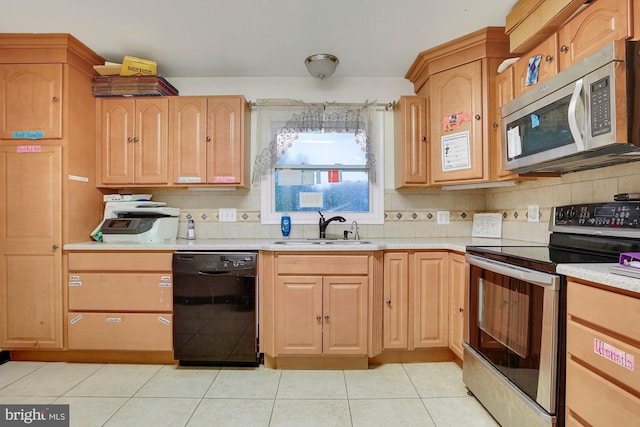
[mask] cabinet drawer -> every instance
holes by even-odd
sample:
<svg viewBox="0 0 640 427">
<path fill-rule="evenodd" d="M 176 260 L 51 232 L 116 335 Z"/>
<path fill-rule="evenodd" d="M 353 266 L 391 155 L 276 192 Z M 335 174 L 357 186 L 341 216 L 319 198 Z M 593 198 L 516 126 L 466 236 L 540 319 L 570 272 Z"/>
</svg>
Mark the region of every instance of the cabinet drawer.
<svg viewBox="0 0 640 427">
<path fill-rule="evenodd" d="M 341 255 L 337 256 L 319 255 L 295 255 L 279 254 L 277 257 L 277 274 L 298 274 L 309 275 L 313 274 L 322 275 L 368 275 L 368 263 L 369 257 L 366 255 Z"/>
<path fill-rule="evenodd" d="M 573 413 L 593 426 L 623 426 L 630 425 L 631 420 L 636 419 L 640 413 L 640 399 L 628 392 L 607 381 L 603 378 L 572 360 L 567 360 L 566 400 L 568 420 L 574 420 Z"/>
<path fill-rule="evenodd" d="M 596 369 L 615 380 L 636 390 L 640 393 L 640 371 L 636 370 L 634 360 L 640 361 L 640 349 L 636 347 L 580 324 L 569 321 L 567 327 L 567 351 L 572 358 Z"/>
<path fill-rule="evenodd" d="M 133 271 L 137 272 L 152 271 L 165 271 L 170 272 L 172 269 L 172 252 L 111 252 L 107 253 L 99 251 L 93 252 L 71 252 L 68 256 L 68 271 Z"/>
<path fill-rule="evenodd" d="M 69 310 L 74 311 L 172 311 L 172 274 L 146 273 L 139 274 L 115 273 L 107 274 L 97 273 L 69 274 L 68 286 Z"/>
<path fill-rule="evenodd" d="M 67 317 L 68 337 L 68 350 L 110 350 L 169 351 L 173 350 L 172 314 L 133 313 L 69 313 Z"/>
<path fill-rule="evenodd" d="M 569 316 L 575 320 L 581 319 L 598 326 L 609 330 L 638 342 L 640 342 L 640 305 L 640 299 L 607 291 L 586 285 L 582 285 L 574 282 L 568 282 L 567 309 Z"/>
</svg>

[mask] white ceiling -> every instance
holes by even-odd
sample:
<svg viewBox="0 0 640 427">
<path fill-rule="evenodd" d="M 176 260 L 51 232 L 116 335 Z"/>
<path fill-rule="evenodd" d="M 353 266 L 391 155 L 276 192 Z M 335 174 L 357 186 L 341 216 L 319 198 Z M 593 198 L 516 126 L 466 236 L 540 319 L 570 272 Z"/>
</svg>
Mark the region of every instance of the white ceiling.
<svg viewBox="0 0 640 427">
<path fill-rule="evenodd" d="M 486 26 L 504 26 L 506 15 L 518 0 L 172 0 L 3 0 L 0 16 L 0 32 L 55 33 L 70 33 L 109 61 L 120 62 L 125 54 L 153 60 L 158 63 L 158 74 L 168 77 L 286 76 L 307 76 L 304 59 L 313 53 L 330 53 L 335 55 L 341 60 L 335 76 L 382 77 L 404 77 L 419 52 Z"/>
</svg>

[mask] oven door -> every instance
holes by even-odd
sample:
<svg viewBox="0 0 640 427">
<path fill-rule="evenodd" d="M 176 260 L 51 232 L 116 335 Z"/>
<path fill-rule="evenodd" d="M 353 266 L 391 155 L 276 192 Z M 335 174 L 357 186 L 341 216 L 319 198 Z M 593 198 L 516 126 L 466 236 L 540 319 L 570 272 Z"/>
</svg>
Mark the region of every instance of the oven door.
<svg viewBox="0 0 640 427">
<path fill-rule="evenodd" d="M 468 254 L 466 258 L 470 266 L 469 299 L 469 324 L 468 345 L 519 390 L 550 414 L 555 414 L 558 400 L 557 383 L 560 360 L 559 341 L 560 331 L 559 320 L 561 276 L 541 272 Z"/>
</svg>

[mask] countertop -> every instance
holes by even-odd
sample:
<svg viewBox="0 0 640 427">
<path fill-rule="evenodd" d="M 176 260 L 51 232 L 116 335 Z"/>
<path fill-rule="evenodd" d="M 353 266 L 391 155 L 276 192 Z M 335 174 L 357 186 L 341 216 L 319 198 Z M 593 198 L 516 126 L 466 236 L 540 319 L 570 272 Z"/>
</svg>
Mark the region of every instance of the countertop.
<svg viewBox="0 0 640 427">
<path fill-rule="evenodd" d="M 343 245 L 339 244 L 325 244 L 303 243 L 303 239 L 291 239 L 297 240 L 296 244 L 283 244 L 275 243 L 286 239 L 204 239 L 188 240 L 182 238 L 161 243 L 114 243 L 82 242 L 64 245 L 64 250 L 73 251 L 126 251 L 149 250 L 172 251 L 221 251 L 256 250 L 279 251 L 352 251 L 403 250 L 449 250 L 461 252 L 465 252 L 467 246 L 528 246 L 537 244 L 530 242 L 517 240 L 463 237 L 433 237 L 429 238 L 383 238 L 361 239 L 368 243 Z M 640 294 L 640 279 L 610 273 L 609 268 L 612 264 L 558 264 L 557 272 L 564 275 L 601 284 L 616 289 L 620 289 Z"/>
</svg>

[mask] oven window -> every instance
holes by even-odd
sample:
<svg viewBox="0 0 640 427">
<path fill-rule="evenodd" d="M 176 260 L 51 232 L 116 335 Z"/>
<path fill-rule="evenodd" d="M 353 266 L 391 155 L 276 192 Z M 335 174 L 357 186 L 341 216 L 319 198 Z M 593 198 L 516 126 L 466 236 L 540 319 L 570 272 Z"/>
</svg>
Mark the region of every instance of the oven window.
<svg viewBox="0 0 640 427">
<path fill-rule="evenodd" d="M 470 344 L 486 358 L 501 372 L 530 397 L 536 399 L 540 369 L 541 345 L 543 331 L 544 289 L 524 281 L 488 271 L 474 268 L 472 272 L 471 293 L 472 303 L 477 309 L 475 326 L 471 324 Z"/>
</svg>

